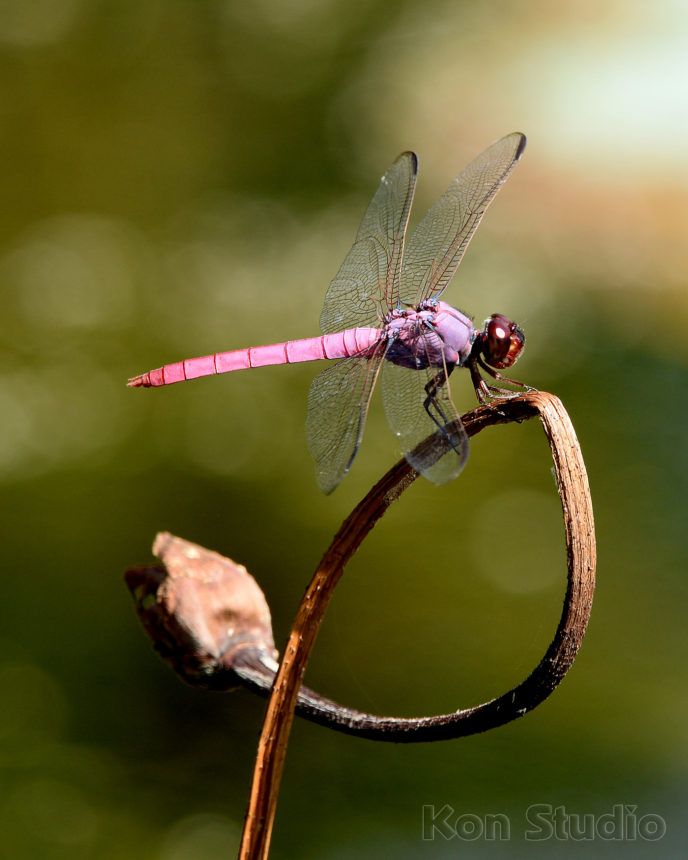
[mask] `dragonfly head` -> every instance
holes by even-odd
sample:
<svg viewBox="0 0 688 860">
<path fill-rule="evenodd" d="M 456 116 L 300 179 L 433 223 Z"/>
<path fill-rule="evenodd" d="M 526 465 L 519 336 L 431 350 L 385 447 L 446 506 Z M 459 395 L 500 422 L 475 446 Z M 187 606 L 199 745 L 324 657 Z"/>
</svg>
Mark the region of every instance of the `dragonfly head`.
<svg viewBox="0 0 688 860">
<path fill-rule="evenodd" d="M 497 370 L 512 366 L 516 361 L 524 348 L 525 338 L 523 331 L 514 323 L 501 314 L 494 314 L 485 321 L 484 329 L 480 334 L 480 350 L 486 363 Z"/>
</svg>

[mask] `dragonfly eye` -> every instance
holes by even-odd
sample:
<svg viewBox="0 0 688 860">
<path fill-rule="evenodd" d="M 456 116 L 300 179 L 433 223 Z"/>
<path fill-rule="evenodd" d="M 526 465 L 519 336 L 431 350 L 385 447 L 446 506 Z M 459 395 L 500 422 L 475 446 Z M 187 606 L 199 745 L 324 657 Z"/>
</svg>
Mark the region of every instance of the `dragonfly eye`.
<svg viewBox="0 0 688 860">
<path fill-rule="evenodd" d="M 483 334 L 483 344 L 482 351 L 486 362 L 492 367 L 498 369 L 509 367 L 515 363 L 523 349 L 525 341 L 524 333 L 517 325 L 501 314 L 493 314 L 486 322 Z"/>
</svg>

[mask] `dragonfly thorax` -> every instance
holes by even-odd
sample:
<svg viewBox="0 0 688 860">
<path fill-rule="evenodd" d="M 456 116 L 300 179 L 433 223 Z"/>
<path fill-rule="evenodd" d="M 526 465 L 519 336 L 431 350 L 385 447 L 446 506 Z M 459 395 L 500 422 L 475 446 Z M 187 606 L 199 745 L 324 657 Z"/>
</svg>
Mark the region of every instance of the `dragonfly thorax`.
<svg viewBox="0 0 688 860">
<path fill-rule="evenodd" d="M 389 342 L 386 358 L 394 364 L 414 369 L 424 369 L 430 367 L 446 368 L 465 363 L 471 353 L 475 332 L 471 322 L 465 315 L 445 302 L 430 300 L 422 303 L 414 310 L 395 309 L 387 315 L 384 330 Z"/>
</svg>

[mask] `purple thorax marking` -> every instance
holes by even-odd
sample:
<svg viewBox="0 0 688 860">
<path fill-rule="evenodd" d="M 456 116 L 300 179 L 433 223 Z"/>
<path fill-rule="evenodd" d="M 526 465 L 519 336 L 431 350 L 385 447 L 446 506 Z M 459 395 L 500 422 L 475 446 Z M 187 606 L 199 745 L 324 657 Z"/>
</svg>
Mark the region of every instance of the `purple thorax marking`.
<svg viewBox="0 0 688 860">
<path fill-rule="evenodd" d="M 469 358 L 476 332 L 469 318 L 446 302 L 431 300 L 421 302 L 417 310 L 394 310 L 390 312 L 384 331 L 392 341 L 385 357 L 394 364 L 412 369 L 441 368 L 464 364 Z"/>
</svg>

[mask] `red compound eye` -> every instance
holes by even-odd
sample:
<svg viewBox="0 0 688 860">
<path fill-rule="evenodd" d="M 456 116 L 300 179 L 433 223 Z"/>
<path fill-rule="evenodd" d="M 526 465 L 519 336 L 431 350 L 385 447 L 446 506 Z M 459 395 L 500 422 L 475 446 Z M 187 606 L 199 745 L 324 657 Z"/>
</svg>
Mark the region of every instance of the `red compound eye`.
<svg viewBox="0 0 688 860">
<path fill-rule="evenodd" d="M 509 367 L 515 363 L 523 349 L 525 341 L 524 333 L 517 325 L 501 314 L 493 314 L 486 322 L 483 334 L 483 344 L 482 351 L 486 363 L 492 367 L 498 369 Z"/>
</svg>

